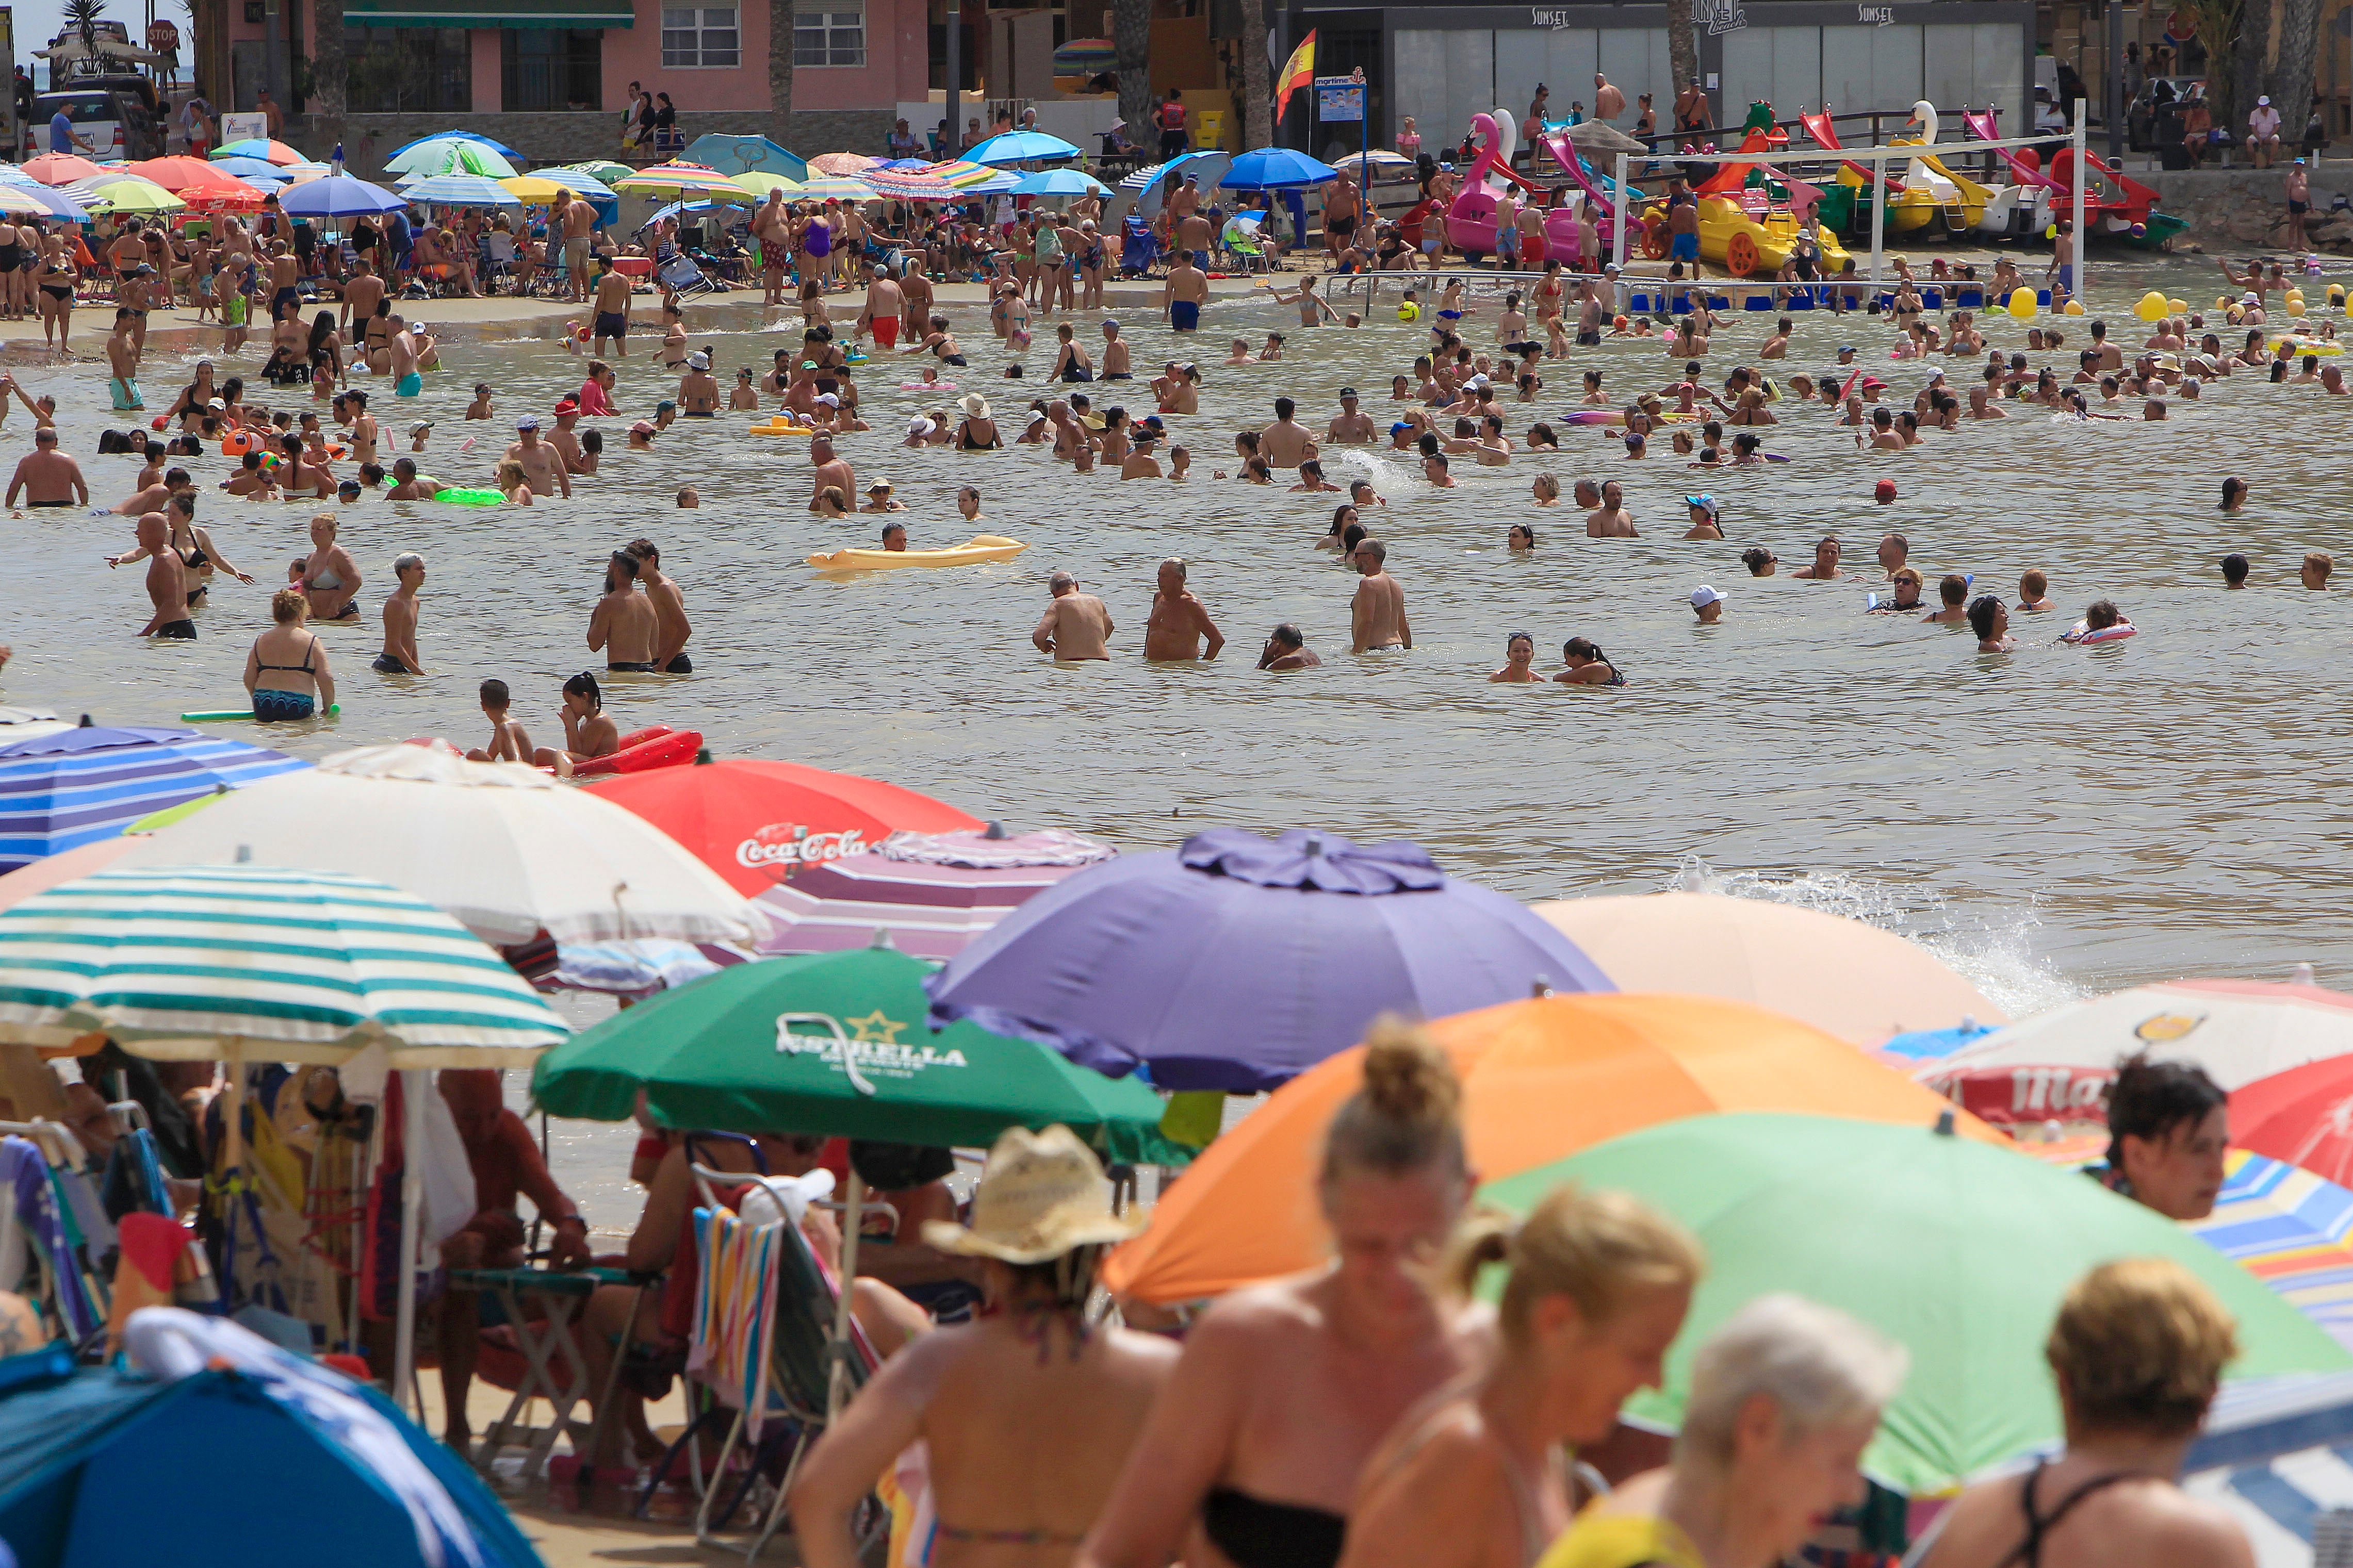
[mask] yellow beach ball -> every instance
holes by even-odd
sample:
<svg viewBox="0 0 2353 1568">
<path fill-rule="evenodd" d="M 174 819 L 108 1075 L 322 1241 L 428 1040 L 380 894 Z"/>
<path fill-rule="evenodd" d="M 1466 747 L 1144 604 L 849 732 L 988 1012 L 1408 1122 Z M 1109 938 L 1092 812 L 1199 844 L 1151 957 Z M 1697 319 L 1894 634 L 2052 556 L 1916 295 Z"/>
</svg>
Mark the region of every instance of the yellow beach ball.
<svg viewBox="0 0 2353 1568">
<path fill-rule="evenodd" d="M 2081 316 L 2085 314 L 2085 307 L 2078 300 L 2070 299 L 2066 303 L 2063 313 L 2069 316 Z"/>
<path fill-rule="evenodd" d="M 2032 320 L 2036 315 L 2038 309 L 2037 296 L 2033 290 L 2022 287 L 2013 291 L 2007 303 L 2007 310 L 2015 319 L 2021 321 Z"/>
<path fill-rule="evenodd" d="M 2168 303 L 2166 295 L 2153 290 L 2145 294 L 2135 306 L 2135 313 L 2142 321 L 2153 323 L 2165 318 L 2168 312 Z"/>
</svg>

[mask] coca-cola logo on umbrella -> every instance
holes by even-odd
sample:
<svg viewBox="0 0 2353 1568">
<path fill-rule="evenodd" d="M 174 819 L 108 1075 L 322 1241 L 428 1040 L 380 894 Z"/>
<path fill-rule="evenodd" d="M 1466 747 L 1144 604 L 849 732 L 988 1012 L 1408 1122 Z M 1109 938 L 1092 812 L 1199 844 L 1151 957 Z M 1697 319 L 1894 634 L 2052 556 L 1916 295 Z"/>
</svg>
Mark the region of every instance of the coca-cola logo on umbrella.
<svg viewBox="0 0 2353 1568">
<path fill-rule="evenodd" d="M 827 833 L 816 833 L 800 824 L 772 824 L 760 827 L 735 846 L 736 863 L 746 868 L 765 868 L 778 879 L 789 880 L 804 866 L 861 855 L 869 851 L 860 829 L 853 828 Z"/>
</svg>

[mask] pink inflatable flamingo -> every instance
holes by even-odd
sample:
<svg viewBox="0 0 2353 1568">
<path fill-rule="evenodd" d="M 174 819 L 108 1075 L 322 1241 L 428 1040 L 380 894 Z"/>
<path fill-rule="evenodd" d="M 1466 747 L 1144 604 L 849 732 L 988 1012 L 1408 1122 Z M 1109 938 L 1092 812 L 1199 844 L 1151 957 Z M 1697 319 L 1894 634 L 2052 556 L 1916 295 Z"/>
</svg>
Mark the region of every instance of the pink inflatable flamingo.
<svg viewBox="0 0 2353 1568">
<path fill-rule="evenodd" d="M 1491 176 L 1531 191 L 1535 188 L 1511 170 L 1508 161 L 1517 132 L 1507 110 L 1494 112 L 1474 116 L 1472 133 L 1480 140 L 1481 151 L 1465 177 L 1462 189 L 1451 205 L 1446 216 L 1447 234 L 1451 245 L 1473 263 L 1496 250 L 1498 198 L 1487 184 Z"/>
</svg>

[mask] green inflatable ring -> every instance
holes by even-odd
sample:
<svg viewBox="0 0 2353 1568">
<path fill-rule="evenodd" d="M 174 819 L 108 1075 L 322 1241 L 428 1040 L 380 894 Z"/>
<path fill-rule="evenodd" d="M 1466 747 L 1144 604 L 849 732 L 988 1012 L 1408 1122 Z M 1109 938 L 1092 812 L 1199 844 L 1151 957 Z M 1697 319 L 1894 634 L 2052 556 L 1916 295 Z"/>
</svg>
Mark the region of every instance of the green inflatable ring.
<svg viewBox="0 0 2353 1568">
<path fill-rule="evenodd" d="M 505 504 L 506 498 L 501 490 L 494 489 L 472 489 L 443 488 L 433 497 L 437 500 L 467 507 L 491 507 Z"/>
</svg>

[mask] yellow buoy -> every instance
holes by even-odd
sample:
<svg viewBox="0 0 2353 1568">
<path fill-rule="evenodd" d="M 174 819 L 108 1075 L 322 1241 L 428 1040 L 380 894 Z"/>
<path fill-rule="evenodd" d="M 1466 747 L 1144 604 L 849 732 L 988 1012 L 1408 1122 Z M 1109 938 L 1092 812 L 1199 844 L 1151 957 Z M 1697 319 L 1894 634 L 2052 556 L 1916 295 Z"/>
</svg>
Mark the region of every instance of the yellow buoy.
<svg viewBox="0 0 2353 1568">
<path fill-rule="evenodd" d="M 2013 291 L 2007 303 L 2008 312 L 2015 319 L 2022 321 L 2033 319 L 2037 313 L 2038 306 L 2037 297 L 2033 290 L 2021 287 Z"/>
<path fill-rule="evenodd" d="M 2166 296 L 2157 291 L 2152 290 L 2144 294 L 2135 308 L 2135 313 L 2142 321 L 2152 323 L 2165 318 L 2168 312 L 2168 302 Z"/>
<path fill-rule="evenodd" d="M 2176 298 L 2168 300 L 2168 310 L 2172 312 L 2177 314 L 2186 312 L 2188 309 L 2186 301 L 2180 299 Z"/>
<path fill-rule="evenodd" d="M 2063 313 L 2070 316 L 2080 316 L 2085 314 L 2085 308 L 2080 301 L 2071 299 L 2066 303 L 2063 310 Z"/>
</svg>

